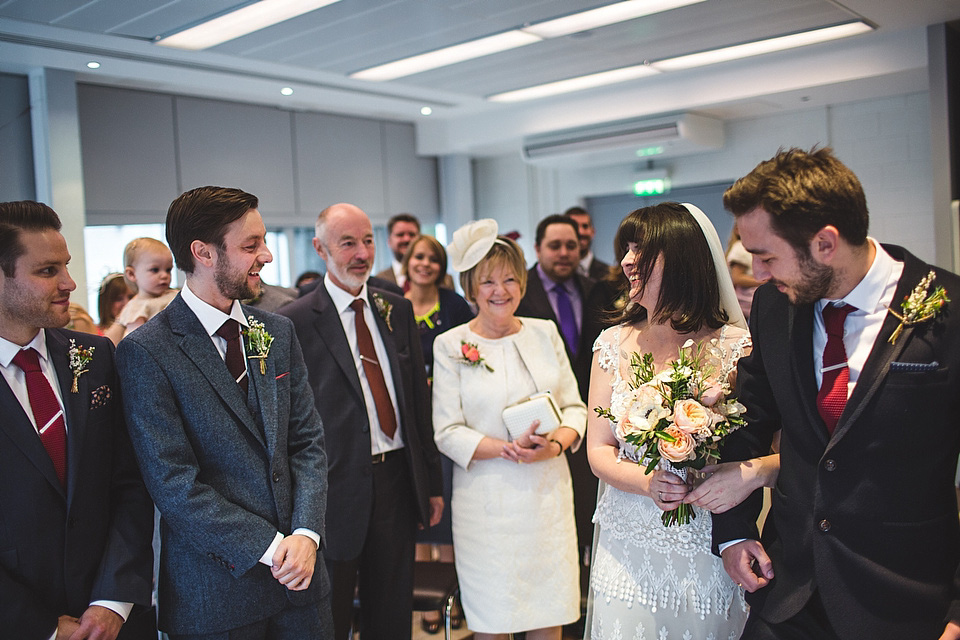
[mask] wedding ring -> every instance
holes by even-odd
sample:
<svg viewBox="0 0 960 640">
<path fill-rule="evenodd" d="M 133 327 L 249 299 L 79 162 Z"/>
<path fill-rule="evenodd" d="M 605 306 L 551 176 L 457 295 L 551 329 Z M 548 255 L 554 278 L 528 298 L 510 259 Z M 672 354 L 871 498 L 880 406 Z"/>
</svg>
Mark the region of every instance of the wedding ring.
<svg viewBox="0 0 960 640">
<path fill-rule="evenodd" d="M 742 587 L 742 584 L 738 582 L 735 584 L 739 587 Z"/>
</svg>

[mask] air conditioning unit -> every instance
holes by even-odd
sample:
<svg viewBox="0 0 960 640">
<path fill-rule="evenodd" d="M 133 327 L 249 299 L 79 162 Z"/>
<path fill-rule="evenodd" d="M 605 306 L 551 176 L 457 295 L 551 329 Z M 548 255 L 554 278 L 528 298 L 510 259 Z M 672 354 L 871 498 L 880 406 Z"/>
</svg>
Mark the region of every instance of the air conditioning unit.
<svg viewBox="0 0 960 640">
<path fill-rule="evenodd" d="M 724 146 L 723 122 L 717 119 L 689 113 L 668 116 L 618 121 L 533 135 L 523 139 L 522 154 L 525 161 L 536 164 L 553 165 L 601 166 L 666 157 L 673 157 L 717 150 Z"/>
</svg>

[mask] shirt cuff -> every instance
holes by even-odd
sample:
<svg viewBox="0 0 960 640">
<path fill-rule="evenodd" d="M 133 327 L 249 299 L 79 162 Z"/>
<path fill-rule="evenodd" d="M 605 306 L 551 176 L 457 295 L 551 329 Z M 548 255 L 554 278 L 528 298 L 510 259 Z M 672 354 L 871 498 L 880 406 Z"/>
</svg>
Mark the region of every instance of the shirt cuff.
<svg viewBox="0 0 960 640">
<path fill-rule="evenodd" d="M 746 538 L 740 538 L 742 539 L 737 539 L 720 544 L 718 544 L 718 550 L 720 555 L 722 556 L 723 551 L 727 548 L 740 542 L 746 540 Z"/>
<path fill-rule="evenodd" d="M 268 548 L 260 559 L 259 562 L 268 566 L 272 567 L 272 559 L 280 543 L 284 538 L 283 534 L 277 532 L 276 536 Z M 304 528 L 298 528 L 290 535 L 302 535 L 311 539 L 319 550 L 320 542 L 320 536 L 311 530 Z"/>
</svg>

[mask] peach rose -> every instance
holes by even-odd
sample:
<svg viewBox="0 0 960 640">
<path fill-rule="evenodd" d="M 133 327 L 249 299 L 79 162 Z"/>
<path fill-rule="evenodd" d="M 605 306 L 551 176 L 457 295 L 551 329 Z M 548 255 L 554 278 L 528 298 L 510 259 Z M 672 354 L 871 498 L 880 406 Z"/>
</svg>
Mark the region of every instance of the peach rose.
<svg viewBox="0 0 960 640">
<path fill-rule="evenodd" d="M 674 426 L 670 426 L 664 430 L 672 437 L 676 438 L 676 442 L 670 442 L 661 439 L 658 443 L 658 449 L 661 455 L 668 460 L 675 463 L 679 463 L 694 457 L 695 444 L 691 435 Z"/>
<path fill-rule="evenodd" d="M 477 362 L 479 358 L 479 352 L 476 346 L 464 343 L 461 348 L 463 356 L 470 362 Z"/>
<path fill-rule="evenodd" d="M 691 399 L 685 399 L 675 403 L 674 408 L 674 422 L 677 427 L 686 433 L 690 434 L 704 431 L 712 425 L 713 421 L 709 411 L 705 407 L 695 400 Z"/>
<path fill-rule="evenodd" d="M 702 404 L 708 407 L 714 406 L 724 395 L 724 389 L 719 383 L 714 383 L 706 389 L 701 396 Z"/>
</svg>

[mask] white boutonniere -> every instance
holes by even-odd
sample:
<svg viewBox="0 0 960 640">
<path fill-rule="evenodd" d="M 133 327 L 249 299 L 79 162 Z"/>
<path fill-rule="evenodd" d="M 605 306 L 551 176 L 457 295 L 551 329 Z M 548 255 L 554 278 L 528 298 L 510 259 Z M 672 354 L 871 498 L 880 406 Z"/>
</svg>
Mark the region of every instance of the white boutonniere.
<svg viewBox="0 0 960 640">
<path fill-rule="evenodd" d="M 391 314 L 393 309 L 393 305 L 381 295 L 377 293 L 373 293 L 373 299 L 378 312 L 387 325 L 388 331 L 392 333 L 393 330 L 391 322 Z"/>
<path fill-rule="evenodd" d="M 932 269 L 918 284 L 910 294 L 906 296 L 901 304 L 900 314 L 889 307 L 888 312 L 901 321 L 887 342 L 894 345 L 904 327 L 912 326 L 934 318 L 950 300 L 947 296 L 946 291 L 942 286 L 937 286 L 932 293 L 928 295 L 929 288 L 935 278 L 935 273 Z"/>
<path fill-rule="evenodd" d="M 266 331 L 263 323 L 258 321 L 251 314 L 248 318 L 249 328 L 243 332 L 247 342 L 247 358 L 259 360 L 261 375 L 265 374 L 265 360 L 268 356 L 271 345 L 275 338 Z"/>
<path fill-rule="evenodd" d="M 78 393 L 78 380 L 80 376 L 88 371 L 87 367 L 92 360 L 95 348 L 92 346 L 87 347 L 76 345 L 75 339 L 70 339 L 70 347 L 68 351 L 69 361 L 69 367 L 73 375 L 71 389 L 71 393 Z"/>
</svg>

